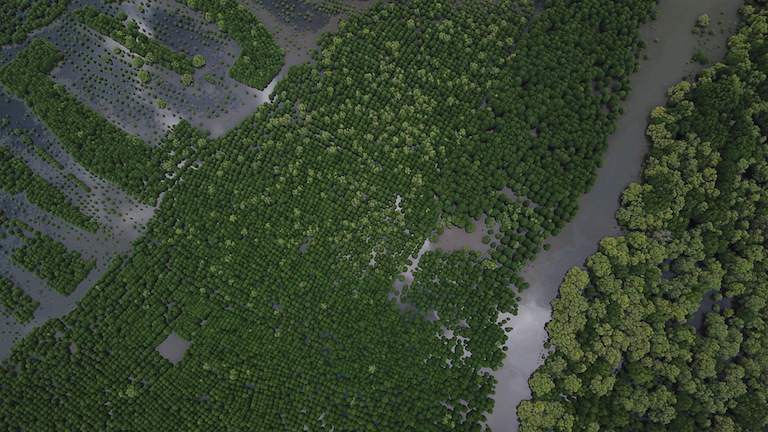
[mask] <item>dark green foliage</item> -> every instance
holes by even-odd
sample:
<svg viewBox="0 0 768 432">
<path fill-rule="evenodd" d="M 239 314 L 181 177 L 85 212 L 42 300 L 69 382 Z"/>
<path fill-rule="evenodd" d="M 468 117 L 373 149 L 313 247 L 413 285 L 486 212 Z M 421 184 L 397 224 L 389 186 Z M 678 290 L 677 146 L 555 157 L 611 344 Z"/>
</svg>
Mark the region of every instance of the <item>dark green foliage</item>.
<svg viewBox="0 0 768 432">
<path fill-rule="evenodd" d="M 624 206 L 617 213 L 617 220 L 629 231 L 624 237 L 602 239 L 598 252 L 586 261 L 586 271 L 573 268 L 560 288 L 559 298 L 552 302 L 554 319 L 546 326 L 555 350 L 529 380 L 534 399 L 521 403 L 518 410 L 524 431 L 641 430 L 707 430 L 760 431 L 768 427 L 768 341 L 765 323 L 768 318 L 768 271 L 765 254 L 765 231 L 768 226 L 768 182 L 765 105 L 768 100 L 768 82 L 763 72 L 768 68 L 767 12 L 748 6 L 743 9 L 745 24 L 729 41 L 730 52 L 722 62 L 702 72 L 695 83 L 684 82 L 670 89 L 667 106 L 654 109 L 648 131 L 652 144 L 644 169 L 642 184 L 633 184 L 621 195 Z"/>
<path fill-rule="evenodd" d="M 155 149 L 156 158 L 165 176 L 173 180 L 178 178 L 188 169 L 193 166 L 198 165 L 199 152 L 203 154 L 208 152 L 208 140 L 203 132 L 190 125 L 186 120 L 182 120 L 171 129 L 160 141 L 159 145 Z"/>
<path fill-rule="evenodd" d="M 195 55 L 192 59 L 192 64 L 195 68 L 199 68 L 205 65 L 206 63 L 205 58 L 204 60 L 203 56 L 198 54 L 199 55 Z"/>
<path fill-rule="evenodd" d="M 72 181 L 76 186 L 82 190 L 87 193 L 90 193 L 91 189 L 83 182 L 72 174 L 68 172 L 65 176 L 65 177 Z"/>
<path fill-rule="evenodd" d="M 47 152 L 42 147 L 32 145 L 30 146 L 35 153 L 47 162 L 56 168 L 60 170 L 64 168 L 62 164 L 55 159 Z"/>
<path fill-rule="evenodd" d="M 33 140 L 23 133 L 18 129 L 14 129 L 12 134 L 20 136 L 21 140 L 25 144 L 47 162 L 55 167 L 60 170 L 63 169 L 63 165 L 56 160 L 41 147 L 34 145 Z"/>
<path fill-rule="evenodd" d="M 428 313 L 433 311 L 440 317 L 441 331 L 452 330 L 457 351 L 471 353 L 471 357 L 461 357 L 452 360 L 454 366 L 465 364 L 480 368 L 492 358 L 494 364 L 500 364 L 504 357 L 503 352 L 498 349 L 506 339 L 504 329 L 495 323 L 499 312 L 516 312 L 516 304 L 513 291 L 508 288 L 506 281 L 498 279 L 498 264 L 492 260 L 480 258 L 480 252 L 464 250 L 446 254 L 442 253 L 427 252 L 420 258 L 418 271 L 414 272 L 414 282 L 409 286 L 404 288 L 401 297 L 404 302 Z M 486 299 L 495 299 L 492 305 Z"/>
<path fill-rule="evenodd" d="M 35 173 L 19 158 L 13 156 L 7 148 L 0 147 L 0 188 L 12 196 L 23 192 L 28 201 L 36 205 L 41 209 L 63 219 L 72 224 L 87 231 L 94 232 L 98 229 L 98 224 L 89 216 L 84 214 L 57 188 Z"/>
<path fill-rule="evenodd" d="M 17 44 L 23 42 L 27 37 L 27 33 L 47 25 L 59 16 L 64 11 L 71 0 L 3 0 L 0 4 L 0 45 L 5 45 L 12 42 Z"/>
<path fill-rule="evenodd" d="M 0 276 L 0 307 L 2 307 L 4 314 L 13 316 L 20 324 L 28 321 L 33 317 L 34 311 L 38 308 L 39 303 L 35 301 L 21 289 L 8 279 Z"/>
<path fill-rule="evenodd" d="M 28 334 L 5 361 L 9 372 L 0 379 L 0 423 L 25 430 L 61 430 L 72 424 L 84 430 L 377 430 L 388 431 L 483 430 L 484 414 L 492 409 L 495 380 L 488 371 L 502 366 L 505 331 L 499 312 L 516 312 L 516 294 L 529 286 L 515 273 L 540 250 L 540 243 L 575 216 L 578 196 L 590 187 L 607 136 L 611 131 L 638 45 L 634 30 L 646 18 L 655 2 L 599 0 L 557 3 L 545 9 L 510 1 L 444 2 L 419 0 L 378 3 L 363 15 L 342 22 L 339 33 L 324 35 L 316 65 L 293 66 L 273 92 L 273 99 L 220 139 L 211 140 L 182 122 L 158 146 L 151 159 L 174 184 L 128 257 L 118 259 L 71 313 Z M 482 260 L 475 251 L 431 252 L 411 262 L 428 237 L 452 225 L 470 230 L 485 216 L 493 217 L 498 242 Z M 264 48 L 261 26 L 242 28 L 235 16 L 251 16 L 227 2 L 187 1 L 234 36 L 243 49 Z M 191 342 L 180 364 L 170 365 L 154 349 L 171 332 Z M 404 280 L 407 264 L 413 264 L 414 283 L 398 293 L 392 281 Z M 594 93 L 597 78 L 620 89 Z M 261 69 L 243 66 L 241 70 L 258 77 Z M 514 191 L 514 199 L 500 192 L 506 186 Z M 274 73 L 258 78 L 264 86 Z"/>
<path fill-rule="evenodd" d="M 156 63 L 173 71 L 180 75 L 194 73 L 194 69 L 199 66 L 194 65 L 193 60 L 182 53 L 178 53 L 163 45 L 139 31 L 138 26 L 134 20 L 124 24 L 119 19 L 106 14 L 91 6 L 87 6 L 73 12 L 74 16 L 82 22 L 126 47 L 130 51 L 143 57 L 145 61 L 151 64 Z"/>
<path fill-rule="evenodd" d="M 46 74 L 61 57 L 61 53 L 51 44 L 41 39 L 35 39 L 30 46 L 19 54 L 17 59 L 0 69 L 0 84 L 4 85 L 7 91 L 25 100 L 32 110 L 56 135 L 64 148 L 79 163 L 94 174 L 112 182 L 122 189 L 148 203 L 154 203 L 161 192 L 168 187 L 151 148 L 137 137 L 126 133 L 71 96 L 60 86 L 56 86 Z"/>
<path fill-rule="evenodd" d="M 81 259 L 79 252 L 70 252 L 64 245 L 48 236 L 35 231 L 32 238 L 23 235 L 19 236 L 24 244 L 20 247 L 11 250 L 11 260 L 25 269 L 34 272 L 36 276 L 46 280 L 47 284 L 58 293 L 65 296 L 71 294 L 94 266 L 95 262 Z"/>
<path fill-rule="evenodd" d="M 703 65 L 709 63 L 710 63 L 710 59 L 702 52 L 704 51 L 699 50 L 693 55 L 692 60 L 699 63 Z"/>
<path fill-rule="evenodd" d="M 276 42 L 274 37 L 258 18 L 234 0 L 177 0 L 192 9 L 203 12 L 206 18 L 211 22 L 216 22 L 220 30 L 230 35 L 240 46 L 240 55 L 229 72 L 229 76 L 249 86 L 259 89 L 264 89 L 280 71 L 284 63 L 284 51 Z"/>
</svg>

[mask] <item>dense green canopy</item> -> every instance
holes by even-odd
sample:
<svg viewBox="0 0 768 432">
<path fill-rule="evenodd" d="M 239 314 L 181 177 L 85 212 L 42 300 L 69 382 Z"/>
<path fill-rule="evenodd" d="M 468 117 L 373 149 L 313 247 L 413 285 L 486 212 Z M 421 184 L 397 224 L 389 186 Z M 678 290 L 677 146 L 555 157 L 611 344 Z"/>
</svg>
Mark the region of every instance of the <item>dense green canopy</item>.
<svg viewBox="0 0 768 432">
<path fill-rule="evenodd" d="M 27 34 L 50 23 L 66 10 L 67 6 L 72 0 L 37 0 L 33 1 L 25 0 L 4 0 L 0 5 L 0 45 L 5 45 L 11 43 L 23 43 L 27 38 Z"/>
<path fill-rule="evenodd" d="M 203 139 L 203 134 L 184 121 L 176 125 L 161 141 L 160 145 L 152 148 L 135 135 L 131 135 L 116 126 L 68 93 L 63 85 L 56 84 L 46 75 L 61 58 L 62 54 L 52 44 L 41 39 L 35 39 L 16 59 L 0 69 L 0 83 L 11 93 L 23 99 L 58 138 L 63 148 L 72 155 L 75 160 L 92 173 L 109 181 L 144 202 L 154 204 L 161 193 L 173 186 L 179 173 L 185 170 L 193 161 L 188 160 L 193 150 L 200 146 L 198 140 Z M 64 210 L 59 210 L 59 215 L 50 209 L 56 207 L 53 202 L 38 203 L 46 196 L 53 195 L 52 186 L 43 186 L 44 180 L 22 167 L 23 162 L 16 158 L 12 159 L 9 152 L 3 148 L 3 169 L 0 173 L 5 179 L 10 194 L 15 194 L 26 188 L 26 184 L 31 182 L 33 192 L 42 198 L 28 197 L 32 201 L 48 211 L 88 230 L 95 230 L 95 223 L 78 221 L 76 216 L 64 217 Z M 71 206 L 65 198 L 58 199 L 58 207 Z M 185 140 L 184 148 L 179 148 L 179 140 Z M 89 219 L 82 214 L 81 219 Z"/>
<path fill-rule="evenodd" d="M 16 233 L 22 242 L 21 246 L 11 250 L 11 261 L 29 271 L 33 272 L 58 293 L 65 296 L 72 293 L 95 265 L 95 262 L 81 259 L 79 252 L 70 252 L 65 245 L 42 233 L 35 231 L 32 237 L 25 235 L 23 230 L 17 229 Z"/>
<path fill-rule="evenodd" d="M 768 427 L 768 307 L 765 229 L 768 225 L 768 178 L 767 147 L 768 55 L 768 16 L 762 1 L 743 8 L 745 24 L 729 41 L 730 52 L 722 62 L 702 72 L 694 83 L 684 82 L 670 89 L 667 106 L 653 110 L 647 132 L 653 144 L 646 159 L 642 184 L 633 184 L 622 193 L 622 206 L 615 217 L 629 231 L 625 236 L 602 239 L 598 252 L 586 261 L 586 270 L 572 269 L 561 286 L 547 330 L 555 350 L 529 380 L 534 399 L 522 402 L 518 410 L 524 431 L 597 431 L 602 429 L 664 431 L 759 431 Z"/>
<path fill-rule="evenodd" d="M 67 93 L 64 87 L 56 84 L 46 75 L 61 58 L 61 53 L 51 44 L 41 39 L 34 39 L 27 49 L 21 52 L 15 60 L 0 69 L 0 82 L 8 92 L 25 100 L 35 114 L 56 134 L 64 149 L 71 154 L 76 161 L 95 174 L 111 181 L 126 191 L 148 202 L 154 202 L 159 194 L 162 174 L 152 159 L 152 149 L 137 137 L 128 134 Z"/>
<path fill-rule="evenodd" d="M 106 14 L 91 6 L 87 6 L 82 9 L 74 11 L 73 15 L 82 22 L 126 47 L 130 51 L 142 56 L 148 63 L 157 63 L 181 75 L 193 73 L 195 68 L 205 63 L 201 55 L 202 64 L 193 62 L 193 59 L 181 53 L 176 52 L 139 31 L 137 21 L 131 21 L 124 25 L 119 19 Z"/>
<path fill-rule="evenodd" d="M 72 312 L 35 329 L 13 349 L 0 378 L 0 423 L 33 430 L 300 430 L 481 430 L 484 414 L 492 409 L 495 380 L 489 371 L 501 366 L 506 335 L 498 313 L 517 311 L 517 294 L 528 286 L 516 273 L 577 211 L 576 199 L 593 185 L 596 168 L 620 110 L 617 103 L 631 92 L 627 75 L 636 69 L 641 48 L 636 29 L 653 12 L 654 0 L 547 1 L 546 6 L 512 1 L 441 2 L 430 0 L 399 0 L 375 5 L 363 15 L 341 22 L 339 33 L 323 35 L 315 63 L 293 67 L 276 87 L 273 99 L 220 139 L 208 140 L 184 122 L 153 149 L 117 131 L 108 152 L 92 138 L 93 160 L 80 153 L 80 163 L 139 197 L 165 191 L 160 208 L 129 256 L 119 258 Z M 452 224 L 472 231 L 483 216 L 498 234 L 486 259 L 472 251 L 426 253 L 415 267 L 413 282 L 398 293 L 392 287 L 426 239 Z M 217 2 L 186 0 L 190 7 L 207 12 L 243 46 L 262 47 L 261 27 L 245 32 L 233 15 L 240 9 L 215 10 Z M 154 348 L 172 332 L 191 343 L 180 363 L 171 366 Z M 54 110 L 52 116 L 38 114 L 60 138 L 65 149 L 78 155 Z M 52 86 L 42 67 L 29 88 Z M 15 94 L 33 100 L 25 90 L 2 76 L 0 80 Z M 257 78 L 261 72 L 243 60 L 240 71 Z M 51 51 L 35 41 L 20 61 L 36 50 Z M 55 101 L 69 101 L 61 88 Z M 32 109 L 46 103 L 35 98 Z"/>
</svg>

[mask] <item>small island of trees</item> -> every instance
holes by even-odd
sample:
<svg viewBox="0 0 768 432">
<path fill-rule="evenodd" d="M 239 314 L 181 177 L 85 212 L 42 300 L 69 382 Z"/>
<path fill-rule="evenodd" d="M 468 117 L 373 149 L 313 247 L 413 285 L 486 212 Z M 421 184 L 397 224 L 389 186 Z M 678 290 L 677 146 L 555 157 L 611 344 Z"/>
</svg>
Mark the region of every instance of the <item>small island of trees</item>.
<svg viewBox="0 0 768 432">
<path fill-rule="evenodd" d="M 234 0 L 178 0 L 193 10 L 203 12 L 206 19 L 217 24 L 220 30 L 230 35 L 239 44 L 241 51 L 240 56 L 230 70 L 229 75 L 236 80 L 254 88 L 263 89 L 267 86 L 283 67 L 284 61 L 284 51 L 276 42 L 273 35 L 269 31 L 244 5 L 238 3 Z"/>
</svg>

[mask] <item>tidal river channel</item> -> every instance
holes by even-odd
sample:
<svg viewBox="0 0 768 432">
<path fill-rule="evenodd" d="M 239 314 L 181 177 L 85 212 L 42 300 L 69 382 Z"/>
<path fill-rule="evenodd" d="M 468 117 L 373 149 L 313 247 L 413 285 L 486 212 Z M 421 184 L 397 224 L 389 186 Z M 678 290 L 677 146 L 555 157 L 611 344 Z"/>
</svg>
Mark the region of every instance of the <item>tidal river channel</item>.
<svg viewBox="0 0 768 432">
<path fill-rule="evenodd" d="M 689 63 L 693 53 L 701 49 L 712 59 L 719 59 L 725 53 L 725 39 L 736 27 L 738 6 L 743 2 L 732 0 L 663 0 L 659 6 L 660 18 L 642 28 L 642 35 L 649 43 L 650 58 L 642 62 L 642 69 L 631 77 L 634 93 L 626 105 L 627 110 L 618 123 L 617 132 L 609 138 L 609 148 L 604 156 L 605 164 L 598 172 L 599 176 L 594 188 L 580 199 L 581 211 L 558 237 L 551 239 L 552 248 L 539 254 L 536 260 L 523 269 L 523 275 L 532 287 L 523 293 L 518 315 L 510 317 L 514 331 L 509 334 L 507 357 L 503 368 L 494 373 L 499 381 L 495 394 L 496 406 L 494 413 L 488 415 L 488 425 L 496 432 L 516 431 L 518 426 L 515 408 L 521 400 L 530 397 L 527 379 L 541 362 L 545 351 L 543 345 L 547 338 L 544 326 L 550 318 L 550 302 L 557 296 L 557 287 L 568 269 L 582 264 L 586 257 L 595 252 L 600 238 L 622 234 L 613 217 L 618 205 L 619 194 L 630 183 L 638 180 L 642 160 L 647 148 L 644 132 L 649 111 L 664 103 L 666 89 L 680 81 L 685 75 L 696 73 L 700 66 Z M 80 170 L 66 155 L 61 155 L 64 166 L 94 189 L 93 197 L 82 199 L 81 205 L 91 201 L 102 207 L 101 198 L 109 197 L 123 218 L 107 219 L 108 215 L 96 214 L 98 220 L 118 235 L 108 238 L 76 232 L 59 236 L 68 247 L 99 256 L 98 266 L 76 292 L 67 298 L 50 294 L 41 282 L 29 288 L 29 293 L 42 304 L 33 321 L 25 325 L 19 325 L 9 320 L 0 320 L 0 359 L 4 358 L 17 339 L 48 319 L 66 314 L 105 270 L 113 255 L 129 252 L 130 242 L 141 234 L 141 229 L 152 216 L 154 208 L 135 204 L 128 206 L 128 198 Z M 206 111 L 197 109 L 187 115 L 154 108 L 149 120 L 131 121 L 117 109 L 112 112 L 120 126 L 150 142 L 158 140 L 148 131 L 158 131 L 157 123 L 165 127 L 187 117 L 195 125 L 211 131 L 212 137 L 220 136 L 269 99 L 269 93 L 290 65 L 309 60 L 308 50 L 323 31 L 332 31 L 338 28 L 338 17 L 319 17 L 311 27 L 300 32 L 275 18 L 267 9 L 276 2 L 266 1 L 262 4 L 248 3 L 251 9 L 276 36 L 278 41 L 287 50 L 286 65 L 272 84 L 263 92 L 239 88 L 233 92 L 226 110 L 212 119 L 203 115 Z M 223 83 L 236 89 L 237 85 L 224 75 L 239 51 L 232 42 L 210 48 L 198 47 L 210 62 L 198 75 L 206 73 L 221 75 Z M 444 234 L 437 243 L 427 242 L 422 251 L 439 247 L 448 250 L 466 247 L 483 250 L 481 229 L 473 236 Z M 36 120 L 24 117 L 27 113 L 20 101 L 12 101 L 4 110 L 19 113 L 15 127 L 40 129 L 41 139 L 54 140 Z M 0 208 L 16 209 L 8 215 L 23 220 L 38 212 L 5 196 L 0 196 Z M 64 64 L 51 78 L 72 87 L 77 95 L 78 73 L 73 65 Z M 692 34 L 696 19 L 702 12 L 710 15 L 716 35 L 702 36 Z M 202 87 L 199 105 L 223 96 L 224 90 L 199 80 Z M 12 268 L 9 263 L 0 261 L 0 269 L 10 273 L 20 282 L 34 279 L 32 275 Z M 152 6 L 171 10 L 176 7 L 172 1 L 162 0 Z M 175 85 L 176 78 L 157 70 L 158 79 L 167 77 L 167 86 Z M 355 9 L 359 11 L 372 4 L 373 0 L 357 1 Z M 55 36 L 61 22 L 41 31 Z M 54 233 L 42 221 L 34 226 L 50 234 Z M 71 8 L 97 2 L 93 0 L 79 0 Z M 93 37 L 73 33 L 69 29 L 61 31 L 68 36 Z M 139 16 L 138 7 L 128 6 L 132 16 Z M 109 47 L 99 48 L 99 54 L 109 54 Z M 100 107 L 100 99 L 85 102 Z M 189 108 L 190 104 L 185 102 L 179 109 Z M 107 92 L 103 98 L 117 97 Z M 175 346 L 170 351 L 184 350 Z M 4 244 L 6 250 L 14 245 Z"/>
<path fill-rule="evenodd" d="M 697 73 L 701 66 L 690 62 L 692 55 L 700 49 L 712 60 L 720 60 L 726 51 L 726 37 L 734 32 L 737 24 L 737 11 L 742 2 L 731 0 L 664 0 L 658 7 L 660 18 L 647 24 L 641 30 L 641 35 L 649 44 L 650 58 L 642 62 L 642 69 L 631 76 L 633 92 L 626 105 L 627 112 L 618 120 L 616 133 L 609 137 L 609 148 L 604 156 L 605 165 L 598 170 L 598 179 L 592 190 L 579 199 L 580 210 L 576 217 L 559 235 L 551 240 L 552 249 L 542 252 L 522 270 L 522 275 L 531 286 L 521 296 L 518 316 L 510 316 L 513 330 L 509 335 L 507 357 L 502 368 L 493 374 L 500 380 L 495 393 L 496 406 L 487 423 L 495 432 L 517 431 L 518 427 L 516 408 L 520 401 L 531 397 L 527 379 L 542 362 L 546 351 L 543 344 L 548 339 L 544 327 L 551 317 L 550 302 L 557 296 L 558 286 L 568 269 L 582 265 L 586 258 L 597 250 L 597 241 L 608 236 L 617 236 L 622 233 L 613 216 L 618 207 L 620 194 L 630 183 L 639 181 L 640 168 L 649 143 L 644 134 L 650 110 L 665 103 L 667 89 L 682 80 L 683 76 Z M 697 17 L 704 13 L 710 14 L 715 35 L 700 36 L 692 33 Z"/>
</svg>

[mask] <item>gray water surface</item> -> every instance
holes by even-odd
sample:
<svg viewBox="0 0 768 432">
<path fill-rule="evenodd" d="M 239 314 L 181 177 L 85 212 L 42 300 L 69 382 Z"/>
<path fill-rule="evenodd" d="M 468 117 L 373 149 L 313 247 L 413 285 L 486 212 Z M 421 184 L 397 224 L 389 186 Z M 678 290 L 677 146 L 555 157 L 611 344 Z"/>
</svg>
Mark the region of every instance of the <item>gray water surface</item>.
<svg viewBox="0 0 768 432">
<path fill-rule="evenodd" d="M 645 26 L 643 36 L 649 43 L 650 60 L 643 62 L 641 70 L 631 77 L 634 93 L 626 105 L 627 112 L 619 121 L 617 131 L 609 140 L 610 146 L 604 157 L 605 166 L 598 170 L 599 177 L 593 189 L 581 198 L 579 215 L 551 242 L 552 250 L 540 252 L 536 260 L 524 268 L 523 275 L 532 286 L 522 296 L 518 315 L 508 317 L 514 329 L 507 343 L 509 350 L 503 368 L 493 374 L 498 378 L 495 412 L 488 415 L 488 425 L 496 431 L 517 431 L 516 408 L 521 400 L 531 396 L 526 380 L 541 362 L 547 336 L 543 326 L 550 318 L 550 302 L 557 294 L 557 287 L 568 269 L 582 264 L 586 257 L 595 252 L 597 243 L 602 237 L 622 234 L 613 217 L 620 192 L 631 182 L 638 181 L 641 163 L 648 146 L 644 133 L 649 112 L 656 106 L 665 103 L 665 90 L 701 67 L 688 62 L 695 51 L 703 49 L 711 59 L 719 59 L 725 51 L 725 35 L 719 29 L 736 27 L 736 11 L 742 2 L 734 0 L 666 0 L 660 3 L 660 19 Z M 173 73 L 148 66 L 156 76 L 152 83 L 163 85 L 142 87 L 132 82 L 120 83 L 116 76 L 100 86 L 104 93 L 86 94 L 77 64 L 64 64 L 51 76 L 55 81 L 66 85 L 78 99 L 112 117 L 116 124 L 150 142 L 154 141 L 172 125 L 184 118 L 197 127 L 210 130 L 212 137 L 221 135 L 252 113 L 259 104 L 267 102 L 274 86 L 291 65 L 309 61 L 308 53 L 322 32 L 338 30 L 339 16 L 316 17 L 308 28 L 297 31 L 270 14 L 268 8 L 253 2 L 247 5 L 276 36 L 277 41 L 286 51 L 286 65 L 265 91 L 251 89 L 228 78 L 225 73 L 240 53 L 237 45 L 230 40 L 208 46 L 192 41 L 190 51 L 203 54 L 209 63 L 195 74 L 195 90 L 181 86 Z M 93 196 L 78 201 L 82 206 L 93 205 L 89 212 L 108 228 L 102 234 L 92 236 L 75 230 L 70 234 L 51 227 L 51 218 L 16 197 L 0 196 L 0 207 L 15 208 L 12 216 L 20 219 L 41 218 L 35 227 L 59 239 L 72 249 L 96 254 L 98 265 L 76 292 L 66 298 L 51 294 L 42 282 L 31 286 L 24 282 L 37 279 L 20 271 L 13 276 L 41 306 L 32 322 L 25 325 L 0 320 L 0 358 L 4 358 L 17 338 L 49 318 L 64 315 L 103 272 L 114 254 L 128 252 L 131 241 L 140 235 L 141 228 L 152 215 L 155 208 L 134 203 L 110 185 L 93 178 L 64 154 L 56 157 L 64 163 L 66 172 L 72 172 L 94 190 Z M 420 252 L 441 248 L 447 251 L 467 247 L 478 250 L 488 249 L 481 241 L 486 227 L 480 222 L 472 236 L 457 229 L 447 229 L 437 242 L 426 241 Z M 126 1 L 122 8 L 148 28 L 163 20 L 172 27 L 174 20 L 160 13 L 158 17 L 139 13 L 136 5 Z M 707 12 L 711 17 L 716 34 L 706 43 L 707 38 L 690 34 L 698 15 Z M 22 117 L 26 110 L 17 100 L 20 115 L 13 117 L 17 127 L 41 129 L 42 140 L 55 140 L 38 121 Z M 124 94 L 146 101 L 141 107 L 123 108 L 108 101 L 117 97 L 109 85 L 119 87 Z M 177 339 L 175 346 L 162 345 L 157 348 L 179 360 L 186 346 Z M 57 29 L 62 20 L 40 32 L 76 36 L 71 29 Z M 153 9 L 174 10 L 179 4 L 166 0 L 151 3 Z M 108 197 L 115 203 L 107 206 L 121 211 L 122 217 L 109 216 L 101 202 Z M 114 45 L 107 37 L 103 47 L 97 45 L 95 54 L 109 55 Z M 182 90 L 191 102 L 183 103 L 166 95 Z M 212 41 L 221 36 L 213 24 L 204 24 Z M 13 58 L 16 48 L 4 48 L 1 64 Z M 216 75 L 222 84 L 209 84 L 201 78 L 205 74 Z M 11 273 L 19 271 L 10 267 L 7 258 L 0 261 L 0 270 Z M 96 36 L 83 29 L 78 37 L 90 43 Z M 167 98 L 168 108 L 160 109 L 155 104 L 156 97 Z M 69 9 L 88 4 L 101 4 L 99 0 L 80 0 Z M 359 11 L 371 5 L 372 0 L 354 2 Z M 220 102 L 224 105 L 219 109 L 200 109 Z M 114 57 L 116 71 L 131 69 L 118 63 Z M 171 46 L 181 40 L 166 40 Z M 230 94 L 229 102 L 220 100 Z"/>
<path fill-rule="evenodd" d="M 203 130 L 209 130 L 212 138 L 222 135 L 254 112 L 259 105 L 269 101 L 272 90 L 290 67 L 310 60 L 309 53 L 323 32 L 338 30 L 340 15 L 316 13 L 311 24 L 300 29 L 277 19 L 263 6 L 251 3 L 252 10 L 273 33 L 286 52 L 285 65 L 265 90 L 253 89 L 229 77 L 227 72 L 239 55 L 239 46 L 199 14 L 171 0 L 124 2 L 118 6 L 105 4 L 100 0 L 75 0 L 69 5 L 68 12 L 90 5 L 114 15 L 119 10 L 125 10 L 144 32 L 173 49 L 190 55 L 201 54 L 207 61 L 205 66 L 195 71 L 193 86 L 184 86 L 174 72 L 150 65 L 142 66 L 153 74 L 150 84 L 140 84 L 136 78 L 137 71 L 133 66 L 133 55 L 117 42 L 92 30 L 65 13 L 50 25 L 32 33 L 26 43 L 1 47 L 0 66 L 8 63 L 35 38 L 46 38 L 63 53 L 65 59 L 49 74 L 53 81 L 66 87 L 73 96 L 130 134 L 135 134 L 151 145 L 182 119 Z M 11 196 L 0 190 L 0 209 L 7 217 L 24 221 L 34 228 L 62 242 L 71 250 L 81 252 L 86 260 L 96 260 L 96 266 L 70 296 L 60 296 L 33 274 L 12 263 L 7 255 L 0 255 L 0 274 L 11 279 L 40 304 L 32 320 L 24 324 L 17 323 L 13 318 L 0 315 L 0 359 L 5 358 L 19 339 L 48 320 L 68 314 L 88 290 L 105 272 L 116 255 L 130 254 L 132 241 L 141 236 L 157 207 L 141 204 L 108 182 L 96 178 L 74 161 L 61 147 L 56 138 L 22 101 L 0 89 L 0 117 L 7 117 L 11 123 L 0 131 L 0 143 L 25 160 L 32 170 L 61 189 L 85 213 L 91 215 L 103 227 L 96 233 L 85 232 L 37 208 L 21 195 Z M 10 132 L 15 128 L 21 129 L 64 166 L 58 169 L 44 161 Z M 72 174 L 91 188 L 91 193 L 80 192 L 64 174 Z M 13 235 L 0 240 L 0 251 L 6 252 L 19 243 Z M 373 0 L 356 1 L 353 10 L 361 11 L 373 4 Z M 167 102 L 167 108 L 159 108 L 157 101 L 161 98 Z M 214 77 L 215 84 L 204 80 L 205 74 Z"/>
<path fill-rule="evenodd" d="M 543 361 L 544 343 L 548 338 L 544 327 L 551 317 L 550 303 L 557 295 L 559 285 L 568 269 L 582 265 L 586 258 L 597 251 L 597 243 L 602 237 L 622 235 L 613 215 L 619 206 L 619 195 L 630 183 L 639 181 L 642 160 L 648 148 L 645 131 L 650 110 L 665 103 L 667 89 L 681 81 L 683 76 L 700 71 L 701 65 L 689 63 L 692 55 L 701 48 L 712 60 L 719 60 L 726 52 L 725 38 L 737 24 L 737 11 L 742 2 L 731 0 L 665 0 L 659 6 L 660 18 L 642 27 L 641 35 L 649 44 L 650 59 L 642 62 L 642 68 L 631 77 L 633 94 L 625 105 L 627 110 L 617 123 L 617 132 L 608 138 L 609 147 L 604 157 L 605 165 L 598 170 L 598 180 L 593 188 L 578 201 L 581 209 L 574 220 L 564 228 L 560 235 L 550 240 L 552 248 L 539 254 L 536 260 L 524 267 L 522 276 L 532 286 L 522 294 L 518 316 L 501 316 L 510 319 L 510 325 L 515 329 L 509 334 L 507 355 L 503 368 L 493 373 L 499 381 L 495 395 L 496 405 L 493 413 L 487 415 L 487 424 L 496 432 L 518 431 L 518 422 L 516 408 L 521 400 L 530 398 L 531 394 L 527 382 L 528 378 Z M 706 37 L 692 34 L 698 15 L 708 13 L 712 20 L 711 28 L 717 30 L 715 35 Z M 721 34 L 720 28 L 726 28 L 726 32 Z"/>
</svg>

